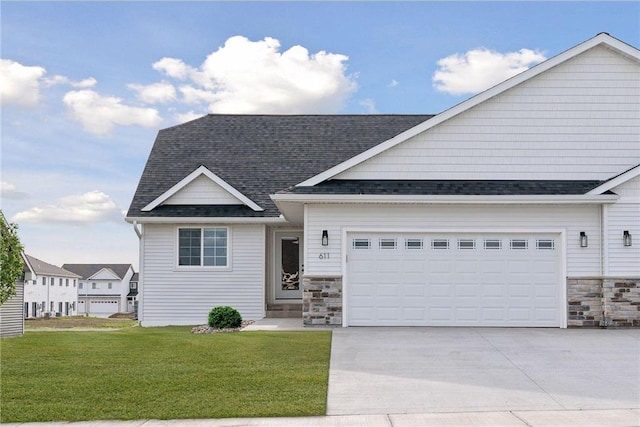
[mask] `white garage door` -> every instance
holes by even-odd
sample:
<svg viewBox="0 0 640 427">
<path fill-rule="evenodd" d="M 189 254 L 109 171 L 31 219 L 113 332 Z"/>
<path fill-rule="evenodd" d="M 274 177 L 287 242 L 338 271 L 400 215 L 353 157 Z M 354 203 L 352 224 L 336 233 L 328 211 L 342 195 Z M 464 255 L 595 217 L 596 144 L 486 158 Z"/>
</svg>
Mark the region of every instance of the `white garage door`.
<svg viewBox="0 0 640 427">
<path fill-rule="evenodd" d="M 467 233 L 463 234 L 391 233 L 349 233 L 346 290 L 347 322 L 349 326 L 475 326 L 560 327 L 560 236 L 553 234 L 526 235 L 506 234 L 487 235 Z"/>
</svg>

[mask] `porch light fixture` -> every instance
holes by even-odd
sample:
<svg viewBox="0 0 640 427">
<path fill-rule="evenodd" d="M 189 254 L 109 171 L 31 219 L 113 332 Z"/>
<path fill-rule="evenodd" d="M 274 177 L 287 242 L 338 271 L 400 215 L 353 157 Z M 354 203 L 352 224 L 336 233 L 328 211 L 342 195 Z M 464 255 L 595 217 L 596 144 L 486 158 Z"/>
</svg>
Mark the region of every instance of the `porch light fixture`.
<svg viewBox="0 0 640 427">
<path fill-rule="evenodd" d="M 582 247 L 583 248 L 588 247 L 588 237 L 584 231 L 581 231 L 580 234 L 580 247 Z"/>
<path fill-rule="evenodd" d="M 623 233 L 623 245 L 627 247 L 633 246 L 632 245 L 632 237 L 628 230 L 625 230 Z"/>
<path fill-rule="evenodd" d="M 323 230 L 322 232 L 322 236 L 321 241 L 322 246 L 328 246 L 328 232 L 327 230 Z"/>
</svg>

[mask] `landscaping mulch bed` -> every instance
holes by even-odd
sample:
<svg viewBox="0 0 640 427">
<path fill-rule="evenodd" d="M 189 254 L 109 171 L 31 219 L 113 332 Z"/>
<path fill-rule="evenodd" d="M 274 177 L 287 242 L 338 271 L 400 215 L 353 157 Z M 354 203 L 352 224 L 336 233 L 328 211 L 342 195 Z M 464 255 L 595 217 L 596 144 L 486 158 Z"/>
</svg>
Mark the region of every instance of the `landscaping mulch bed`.
<svg viewBox="0 0 640 427">
<path fill-rule="evenodd" d="M 191 328 L 191 333 L 196 334 L 206 334 L 219 333 L 236 332 L 241 330 L 241 329 L 254 323 L 254 320 L 243 320 L 239 328 L 222 328 L 222 329 L 211 327 L 207 325 L 202 325 Z"/>
</svg>

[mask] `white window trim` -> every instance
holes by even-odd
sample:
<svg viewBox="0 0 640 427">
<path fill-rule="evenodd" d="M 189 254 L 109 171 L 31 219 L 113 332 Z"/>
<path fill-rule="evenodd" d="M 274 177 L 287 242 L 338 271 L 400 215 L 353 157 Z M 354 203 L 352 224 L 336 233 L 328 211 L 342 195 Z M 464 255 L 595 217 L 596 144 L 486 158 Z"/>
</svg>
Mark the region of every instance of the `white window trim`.
<svg viewBox="0 0 640 427">
<path fill-rule="evenodd" d="M 212 224 L 180 224 L 175 227 L 174 238 L 174 267 L 175 271 L 232 271 L 232 228 L 226 225 Z M 187 229 L 185 228 L 199 229 L 201 230 L 209 228 L 223 228 L 227 230 L 227 266 L 202 266 L 204 265 L 193 266 L 179 265 L 179 233 L 180 229 Z M 205 240 L 201 238 L 201 246 Z M 201 250 L 201 258 L 203 253 Z"/>
</svg>

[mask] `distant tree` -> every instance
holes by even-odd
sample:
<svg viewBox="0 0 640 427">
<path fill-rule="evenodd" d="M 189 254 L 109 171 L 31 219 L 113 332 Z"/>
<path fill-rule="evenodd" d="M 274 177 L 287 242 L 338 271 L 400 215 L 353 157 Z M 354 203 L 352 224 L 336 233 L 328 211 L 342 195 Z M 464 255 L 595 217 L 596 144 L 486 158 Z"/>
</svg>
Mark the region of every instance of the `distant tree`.
<svg viewBox="0 0 640 427">
<path fill-rule="evenodd" d="M 1 278 L 0 289 L 0 305 L 4 304 L 4 302 L 16 294 L 15 283 L 22 276 L 24 269 L 22 255 L 23 247 L 19 239 L 17 232 L 18 225 L 12 223 L 8 223 L 0 209 L 0 229 L 1 233 L 0 260 L 0 274 Z"/>
</svg>

